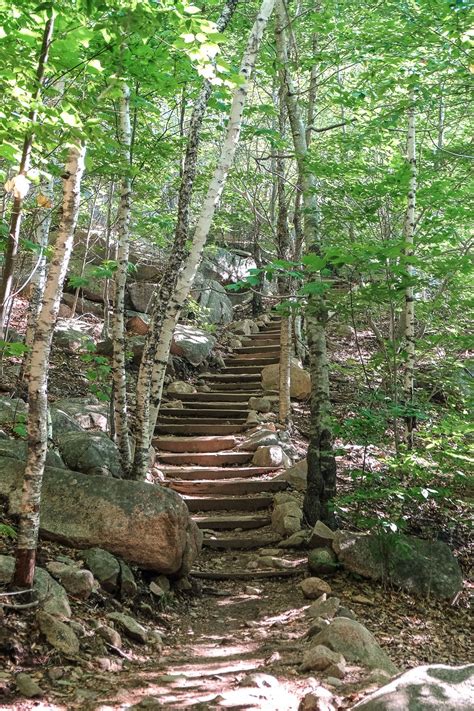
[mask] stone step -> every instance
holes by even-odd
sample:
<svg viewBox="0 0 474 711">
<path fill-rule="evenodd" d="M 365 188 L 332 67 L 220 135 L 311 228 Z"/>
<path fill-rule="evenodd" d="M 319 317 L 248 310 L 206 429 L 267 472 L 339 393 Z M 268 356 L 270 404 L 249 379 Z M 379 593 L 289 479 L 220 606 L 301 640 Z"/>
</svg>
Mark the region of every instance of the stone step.
<svg viewBox="0 0 474 711">
<path fill-rule="evenodd" d="M 237 411 L 248 411 L 248 401 L 249 397 L 246 393 L 242 402 L 237 401 L 233 402 L 220 399 L 215 401 L 211 400 L 187 401 L 184 404 L 187 411 L 196 409 L 199 410 L 204 408 L 207 410 L 218 410 L 225 409 Z"/>
<path fill-rule="evenodd" d="M 162 417 L 172 417 L 180 420 L 195 417 L 203 418 L 201 422 L 207 422 L 211 417 L 213 423 L 213 419 L 227 419 L 239 421 L 245 420 L 248 414 L 248 410 L 240 409 L 206 408 L 208 407 L 194 408 L 188 408 L 187 406 L 183 408 L 164 408 L 160 413 L 160 422 Z"/>
<path fill-rule="evenodd" d="M 245 423 L 239 424 L 205 424 L 199 422 L 195 424 L 168 424 L 158 423 L 155 429 L 155 434 L 162 434 L 185 435 L 193 434 L 200 435 L 229 435 L 244 431 L 249 428 Z"/>
<path fill-rule="evenodd" d="M 226 367 L 233 367 L 237 366 L 240 367 L 248 365 L 256 366 L 260 366 L 260 370 L 267 365 L 278 364 L 280 360 L 279 355 L 264 357 L 258 354 L 245 354 L 243 355 L 235 356 L 224 360 Z"/>
<path fill-rule="evenodd" d="M 243 375 L 248 374 L 261 374 L 262 366 L 253 364 L 240 365 L 240 364 L 227 366 L 220 371 L 220 375 L 235 374 Z"/>
<path fill-rule="evenodd" d="M 261 377 L 257 375 L 258 381 L 254 381 L 244 382 L 239 380 L 238 382 L 227 380 L 229 379 L 221 380 L 209 380 L 209 385 L 211 385 L 214 393 L 225 393 L 230 390 L 248 393 L 248 398 L 252 395 L 258 396 L 262 394 L 262 390 L 259 388 Z M 238 377 L 237 375 L 232 377 Z"/>
<path fill-rule="evenodd" d="M 212 391 L 214 392 L 200 392 L 189 394 L 184 394 L 176 395 L 176 399 L 180 400 L 184 403 L 200 403 L 204 402 L 209 403 L 214 402 L 219 405 L 224 402 L 233 404 L 240 403 L 246 407 L 248 403 L 248 399 L 251 395 L 246 392 L 240 393 L 230 393 L 226 391 L 222 392 Z M 257 395 L 259 394 L 256 390 L 253 394 Z"/>
<path fill-rule="evenodd" d="M 227 496 L 223 495 L 205 496 L 195 496 L 185 495 L 183 498 L 190 512 L 219 511 L 255 511 L 269 508 L 273 503 L 273 495 L 258 494 L 250 496 Z"/>
<path fill-rule="evenodd" d="M 235 418 L 231 417 L 225 418 L 218 417 L 215 413 L 210 417 L 204 417 L 197 419 L 190 416 L 186 416 L 170 417 L 160 415 L 156 424 L 163 425 L 174 425 L 172 424 L 187 425 L 205 424 L 214 425 L 223 424 L 234 425 L 232 424 L 239 425 L 245 423 L 246 419 L 245 411 L 238 411 L 239 417 Z M 180 413 L 184 410 L 176 410 Z"/>
<path fill-rule="evenodd" d="M 259 383 L 261 379 L 260 370 L 258 368 L 259 372 L 253 373 L 230 374 L 222 373 L 205 373 L 200 377 L 205 379 L 208 382 L 212 382 L 216 381 L 221 382 L 225 382 L 229 381 L 238 385 L 242 383 Z"/>
<path fill-rule="evenodd" d="M 178 492 L 182 494 L 193 495 L 203 494 L 212 495 L 243 495 L 282 491 L 288 488 L 288 483 L 284 481 L 276 479 L 266 479 L 235 478 L 222 481 L 216 480 L 205 480 L 184 481 L 177 479 L 168 479 L 166 485 Z"/>
<path fill-rule="evenodd" d="M 271 524 L 271 517 L 267 514 L 259 514 L 248 515 L 242 514 L 220 515 L 217 514 L 213 515 L 195 515 L 192 517 L 200 529 L 225 530 L 231 530 L 240 529 L 245 530 L 262 528 Z"/>
<path fill-rule="evenodd" d="M 167 479 L 177 479 L 185 481 L 200 481 L 204 479 L 221 480 L 239 478 L 250 478 L 275 472 L 275 468 L 271 467 L 256 467 L 250 466 L 246 467 L 232 466 L 222 467 L 190 466 L 158 465 L 160 470 L 166 475 Z"/>
<path fill-rule="evenodd" d="M 256 537 L 242 536 L 205 536 L 203 542 L 203 546 L 215 550 L 247 550 L 256 549 L 273 546 L 280 542 L 281 538 L 278 534 L 272 533 L 262 533 Z"/>
<path fill-rule="evenodd" d="M 190 575 L 199 579 L 212 580 L 226 580 L 233 581 L 237 580 L 250 581 L 257 579 L 264 579 L 285 578 L 295 576 L 305 575 L 307 571 L 307 567 L 302 563 L 288 569 L 268 570 L 269 569 L 245 570 L 225 570 L 215 571 L 191 570 Z"/>
<path fill-rule="evenodd" d="M 221 451 L 233 449 L 237 444 L 238 441 L 236 437 L 230 436 L 190 437 L 171 437 L 161 436 L 153 439 L 152 444 L 157 450 L 179 453 L 186 452 L 190 452 L 194 453 L 198 452 L 205 453 Z"/>
<path fill-rule="evenodd" d="M 276 354 L 280 352 L 279 343 L 278 345 L 271 343 L 270 344 L 248 345 L 244 345 L 233 350 L 234 355 L 245 355 L 243 354 L 253 355 L 257 354 L 263 357 Z M 251 339 L 248 340 L 252 343 Z"/>
<path fill-rule="evenodd" d="M 253 456 L 254 452 L 240 452 L 221 451 L 210 453 L 195 453 L 191 452 L 181 453 L 161 453 L 159 459 L 166 464 L 183 465 L 197 465 L 213 467 L 218 467 L 223 465 L 242 464 L 250 462 Z"/>
</svg>

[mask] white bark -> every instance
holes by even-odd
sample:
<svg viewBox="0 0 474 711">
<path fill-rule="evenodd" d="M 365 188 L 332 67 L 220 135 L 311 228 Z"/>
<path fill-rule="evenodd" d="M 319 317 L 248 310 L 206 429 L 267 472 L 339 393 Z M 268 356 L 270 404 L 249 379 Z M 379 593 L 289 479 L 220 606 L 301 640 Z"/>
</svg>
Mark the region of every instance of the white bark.
<svg viewBox="0 0 474 711">
<path fill-rule="evenodd" d="M 47 266 L 46 249 L 48 245 L 49 233 L 52 217 L 54 179 L 50 178 L 46 184 L 42 186 L 41 195 L 45 198 L 47 202 L 44 206 L 38 208 L 36 217 L 37 221 L 35 231 L 35 241 L 41 251 L 34 256 L 33 275 L 30 281 L 30 294 L 27 323 L 27 327 L 25 337 L 25 344 L 29 349 L 26 355 L 24 369 L 24 373 L 27 379 L 28 374 L 31 351 L 33 345 L 34 335 L 46 281 Z"/>
<path fill-rule="evenodd" d="M 287 317 L 283 317 L 281 321 L 280 342 L 279 388 L 279 420 L 280 424 L 285 425 L 289 423 L 291 411 L 290 389 L 291 363 L 291 318 Z"/>
<path fill-rule="evenodd" d="M 335 494 L 336 476 L 335 460 L 332 451 L 332 440 L 330 407 L 329 367 L 326 340 L 326 329 L 328 314 L 323 293 L 309 295 L 306 311 L 306 320 L 312 384 L 310 441 L 308 451 L 308 486 L 304 504 L 304 512 L 308 522 L 313 525 L 319 517 L 328 523 L 333 524 L 329 503 Z M 296 91 L 289 70 L 286 27 L 288 19 L 283 0 L 276 0 L 277 15 L 276 42 L 281 81 L 285 90 L 285 97 L 297 162 L 304 210 L 304 223 L 303 228 L 306 248 L 309 253 L 319 253 L 321 248 L 319 229 L 319 214 L 315 178 L 308 169 L 306 161 L 308 147 L 302 109 L 299 104 Z"/>
<path fill-rule="evenodd" d="M 124 174 L 121 181 L 117 226 L 117 268 L 114 275 L 114 304 L 111 328 L 111 333 L 113 346 L 112 369 L 113 391 L 114 437 L 121 454 L 122 466 L 126 475 L 129 473 L 131 465 L 131 452 L 127 408 L 126 373 L 126 352 L 124 315 L 125 307 L 125 292 L 129 254 L 130 223 L 131 209 L 131 181 L 129 171 L 131 156 L 130 90 L 128 86 L 124 83 L 120 102 L 119 123 L 119 139 L 122 153 Z"/>
<path fill-rule="evenodd" d="M 242 119 L 251 77 L 257 57 L 264 31 L 274 7 L 275 0 L 263 0 L 257 17 L 250 33 L 240 70 L 244 82 L 234 89 L 233 97 L 226 134 L 219 159 L 202 205 L 189 254 L 182 265 L 175 285 L 168 297 L 167 303 L 157 305 L 157 309 L 162 309 L 158 319 L 153 319 L 151 328 L 156 349 L 145 349 L 140 371 L 137 389 L 136 432 L 134 470 L 134 477 L 141 478 L 145 477 L 149 450 L 161 398 L 164 378 L 167 365 L 173 333 L 182 307 L 190 292 L 201 258 L 217 205 L 222 194 L 229 171 L 233 161 L 240 134 Z"/>
<path fill-rule="evenodd" d="M 47 399 L 48 368 L 52 337 L 57 317 L 63 285 L 72 251 L 74 230 L 77 222 L 80 202 L 80 187 L 84 167 L 85 147 L 70 147 L 66 164 L 63 188 L 63 210 L 52 260 L 49 266 L 47 280 L 37 322 L 31 356 L 28 383 L 28 400 L 29 404 L 28 425 L 28 453 L 21 496 L 16 564 L 14 582 L 20 587 L 31 587 L 35 566 L 35 558 L 39 526 L 42 481 L 46 456 L 48 428 Z"/>
<path fill-rule="evenodd" d="M 409 258 L 414 254 L 414 238 L 416 223 L 417 166 L 416 159 L 416 119 L 414 101 L 412 96 L 412 104 L 409 111 L 407 142 L 407 157 L 410 173 L 407 200 L 407 207 L 404 225 L 405 255 Z M 405 290 L 404 336 L 406 356 L 403 385 L 404 399 L 405 406 L 409 408 L 413 405 L 415 358 L 415 300 L 413 283 L 409 283 Z M 414 417 L 408 414 L 405 418 L 406 442 L 410 448 L 413 444 L 413 437 Z M 412 264 L 408 263 L 406 269 L 410 282 L 413 278 L 414 272 Z"/>
</svg>

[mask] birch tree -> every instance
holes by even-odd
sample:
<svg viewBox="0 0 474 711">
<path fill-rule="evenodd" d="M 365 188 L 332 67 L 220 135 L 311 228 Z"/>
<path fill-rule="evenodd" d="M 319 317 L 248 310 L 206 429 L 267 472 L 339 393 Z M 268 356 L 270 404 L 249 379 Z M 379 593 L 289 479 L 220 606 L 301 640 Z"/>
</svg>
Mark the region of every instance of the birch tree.
<svg viewBox="0 0 474 711">
<path fill-rule="evenodd" d="M 2 339 L 7 315 L 11 305 L 11 299 L 13 284 L 14 272 L 19 246 L 20 231 L 22 218 L 23 203 L 29 189 L 30 182 L 27 176 L 31 166 L 31 156 L 34 138 L 34 125 L 38 116 L 38 103 L 40 98 L 50 47 L 52 41 L 55 17 L 54 10 L 50 10 L 50 16 L 46 21 L 44 29 L 41 48 L 37 67 L 35 87 L 31 97 L 31 107 L 28 117 L 28 123 L 31 128 L 27 133 L 24 138 L 19 169 L 17 175 L 9 180 L 6 187 L 13 195 L 13 202 L 10 220 L 8 239 L 3 268 L 2 278 L 0 282 L 0 339 Z"/>
<path fill-rule="evenodd" d="M 405 441 L 410 450 L 413 445 L 413 431 L 415 424 L 415 416 L 409 411 L 413 409 L 415 358 L 415 301 L 413 281 L 414 277 L 414 268 L 410 261 L 414 251 L 414 238 L 416 223 L 417 164 L 416 157 L 416 127 L 415 98 L 412 93 L 408 117 L 407 146 L 407 160 L 409 167 L 409 184 L 407 198 L 407 206 L 404 225 L 405 256 L 407 260 L 406 268 L 408 277 L 408 283 L 405 289 L 404 340 L 406 355 L 404 367 L 403 394 L 404 404 L 407 409 L 405 417 Z"/>
<path fill-rule="evenodd" d="M 308 452 L 308 465 L 307 488 L 304 503 L 304 514 L 311 526 L 319 519 L 332 525 L 334 519 L 329 505 L 335 494 L 336 482 L 336 466 L 332 448 L 332 435 L 330 417 L 329 367 L 326 340 L 326 329 L 328 314 L 320 277 L 316 275 L 316 281 L 309 285 L 306 312 L 306 323 L 312 382 L 310 437 Z M 293 140 L 301 187 L 304 215 L 303 229 L 309 263 L 321 254 L 321 247 L 315 179 L 309 170 L 306 161 L 308 151 L 303 113 L 298 101 L 297 94 L 289 68 L 286 27 L 288 23 L 288 18 L 283 0 L 276 0 L 277 21 L 276 44 L 280 75 L 284 90 L 285 98 Z"/>
<path fill-rule="evenodd" d="M 188 255 L 181 251 L 182 260 L 167 268 L 161 282 L 159 292 L 154 302 L 150 333 L 145 346 L 138 379 L 135 439 L 135 451 L 133 474 L 135 478 L 143 478 L 146 473 L 149 450 L 161 399 L 163 385 L 173 333 L 182 308 L 190 292 L 218 203 L 222 194 L 239 139 L 243 114 L 251 78 L 265 28 L 274 8 L 275 0 L 263 0 L 262 4 L 250 33 L 240 69 L 242 81 L 234 90 L 226 134 L 215 170 L 204 199 L 193 236 L 192 246 Z"/>
<path fill-rule="evenodd" d="M 36 326 L 30 360 L 28 378 L 28 450 L 21 495 L 15 570 L 13 583 L 20 588 L 30 588 L 33 582 L 40 517 L 41 490 L 47 450 L 47 415 L 48 401 L 47 394 L 49 359 L 52 338 L 58 312 L 62 290 L 72 250 L 74 232 L 79 213 L 81 179 L 84 169 L 85 147 L 70 146 L 63 181 L 63 208 L 52 260 L 49 266 L 47 280 Z"/>
<path fill-rule="evenodd" d="M 121 454 L 122 465 L 125 475 L 129 472 L 131 464 L 131 453 L 128 422 L 126 380 L 126 353 L 124 316 L 125 308 L 125 291 L 128 268 L 131 206 L 131 181 L 129 172 L 131 156 L 130 91 L 128 85 L 123 83 L 119 112 L 119 141 L 121 149 L 123 162 L 123 176 L 121 181 L 117 225 L 117 249 L 116 258 L 117 268 L 114 275 L 113 290 L 113 315 L 111 327 L 111 334 L 113 346 L 112 363 L 114 431 L 114 437 Z"/>
</svg>

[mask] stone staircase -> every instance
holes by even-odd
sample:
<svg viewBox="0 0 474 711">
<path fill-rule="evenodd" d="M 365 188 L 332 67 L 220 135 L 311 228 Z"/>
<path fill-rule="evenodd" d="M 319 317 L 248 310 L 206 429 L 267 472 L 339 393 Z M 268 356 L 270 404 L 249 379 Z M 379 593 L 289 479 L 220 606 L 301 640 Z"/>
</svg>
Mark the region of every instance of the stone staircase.
<svg viewBox="0 0 474 711">
<path fill-rule="evenodd" d="M 207 392 L 173 395 L 183 403 L 183 409 L 163 409 L 158 420 L 153 444 L 158 453 L 158 466 L 166 477 L 165 484 L 182 495 L 198 526 L 204 530 L 204 545 L 213 549 L 229 550 L 258 548 L 277 539 L 269 528 L 274 493 L 287 487 L 287 483 L 275 478 L 280 471 L 272 467 L 255 466 L 251 463 L 255 452 L 240 449 L 245 431 L 254 426 L 247 424 L 250 397 L 263 395 L 261 388 L 261 371 L 265 365 L 278 363 L 280 348 L 280 319 L 274 315 L 271 321 L 256 334 L 241 340 L 244 344 L 225 360 L 225 366 L 220 372 L 203 374 L 202 382 L 211 388 Z"/>
</svg>

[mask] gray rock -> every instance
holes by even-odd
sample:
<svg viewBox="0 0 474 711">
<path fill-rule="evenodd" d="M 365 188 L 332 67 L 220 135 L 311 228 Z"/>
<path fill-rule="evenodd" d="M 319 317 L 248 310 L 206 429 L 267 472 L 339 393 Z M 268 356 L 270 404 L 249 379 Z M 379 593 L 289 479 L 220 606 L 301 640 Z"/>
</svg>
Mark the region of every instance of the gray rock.
<svg viewBox="0 0 474 711">
<path fill-rule="evenodd" d="M 463 709 L 471 711 L 473 707 L 474 691 L 474 664 L 456 667 L 437 664 L 416 667 L 402 674 L 358 703 L 352 708 L 362 711 L 396 711 L 404 709 L 411 711 L 456 711 Z"/>
<path fill-rule="evenodd" d="M 299 585 L 303 593 L 304 597 L 308 599 L 315 600 L 324 594 L 331 594 L 331 588 L 329 584 L 325 581 L 317 577 L 310 577 L 304 579 Z"/>
<path fill-rule="evenodd" d="M 92 314 L 102 319 L 104 315 L 104 305 L 89 299 L 80 297 L 77 302 L 76 307 L 76 313 L 81 314 Z M 63 293 L 62 298 L 62 305 L 66 305 L 69 309 L 67 312 L 63 311 L 64 317 L 69 318 L 72 314 L 71 308 L 72 308 L 75 302 L 75 294 Z"/>
<path fill-rule="evenodd" d="M 321 521 L 317 521 L 313 529 L 309 538 L 308 545 L 309 549 L 324 547 L 331 547 L 335 537 L 335 532 L 333 531 Z"/>
<path fill-rule="evenodd" d="M 27 412 L 27 406 L 25 402 L 18 398 L 0 397 L 0 425 L 6 425 L 11 426 L 21 421 L 22 417 L 26 416 Z"/>
<path fill-rule="evenodd" d="M 52 646 L 63 654 L 68 657 L 75 657 L 79 652 L 80 646 L 78 638 L 72 629 L 66 624 L 46 612 L 38 611 L 36 617 L 40 630 L 47 640 Z"/>
<path fill-rule="evenodd" d="M 293 534 L 286 539 L 277 544 L 279 548 L 290 549 L 299 549 L 306 548 L 307 545 L 308 535 L 307 531 L 301 530 Z"/>
<path fill-rule="evenodd" d="M 229 327 L 232 333 L 248 337 L 255 333 L 259 333 L 259 328 L 253 321 L 249 319 L 244 319 L 242 320 L 233 322 Z"/>
<path fill-rule="evenodd" d="M 339 617 L 346 617 L 346 618 L 355 620 L 356 616 L 354 612 L 350 609 L 344 606 L 341 606 L 337 611 L 336 616 Z"/>
<path fill-rule="evenodd" d="M 107 615 L 108 619 L 112 620 L 117 627 L 128 637 L 133 640 L 142 643 L 146 643 L 148 634 L 146 629 L 141 625 L 131 616 L 123 613 L 114 612 Z"/>
<path fill-rule="evenodd" d="M 340 665 L 341 667 L 345 667 L 345 661 L 343 655 L 338 652 L 336 652 L 323 645 L 318 644 L 311 647 L 304 653 L 303 660 L 301 667 L 303 671 L 307 671 L 311 670 L 318 671 L 323 671 L 333 665 Z"/>
<path fill-rule="evenodd" d="M 267 413 L 271 411 L 272 404 L 269 398 L 265 397 L 250 397 L 248 403 L 250 410 L 254 410 L 261 413 Z"/>
<path fill-rule="evenodd" d="M 121 599 L 129 599 L 134 597 L 137 593 L 138 588 L 133 574 L 131 570 L 127 564 L 123 561 L 119 559 L 120 571 L 120 593 Z"/>
<path fill-rule="evenodd" d="M 91 572 L 87 570 L 55 561 L 50 561 L 46 566 L 49 573 L 58 580 L 68 593 L 74 597 L 81 599 L 88 599 L 96 587 L 96 583 Z"/>
<path fill-rule="evenodd" d="M 286 481 L 295 489 L 302 492 L 306 491 L 307 485 L 307 461 L 306 458 L 301 460 L 287 469 L 277 477 L 280 479 Z"/>
<path fill-rule="evenodd" d="M 75 421 L 81 430 L 99 430 L 106 432 L 108 428 L 109 413 L 107 404 L 101 403 L 93 396 L 71 398 L 55 401 L 54 407 Z M 53 427 L 53 436 L 57 439 L 54 435 L 54 424 Z M 62 432 L 71 431 L 63 429 Z"/>
<path fill-rule="evenodd" d="M 120 573 L 120 564 L 116 557 L 107 551 L 97 547 L 88 550 L 83 553 L 83 557 L 86 564 L 89 569 L 100 584 L 103 589 L 111 593 L 115 593 L 118 589 L 118 585 Z"/>
<path fill-rule="evenodd" d="M 329 690 L 322 686 L 319 686 L 318 688 L 306 694 L 299 704 L 298 711 L 335 711 L 339 707 L 339 703 L 336 704 L 333 694 Z"/>
<path fill-rule="evenodd" d="M 323 593 L 309 608 L 307 611 L 308 616 L 314 618 L 330 619 L 334 618 L 340 606 L 340 600 L 336 597 L 327 598 L 327 594 Z"/>
<path fill-rule="evenodd" d="M 122 473 L 120 453 L 116 444 L 103 432 L 68 432 L 58 436 L 58 446 L 64 461 L 69 469 L 89 475 L 101 475 L 121 478 Z"/>
<path fill-rule="evenodd" d="M 116 479 L 99 476 L 89 476 L 64 470 L 46 467 L 43 481 L 40 532 L 42 536 L 59 541 L 76 548 L 89 548 L 99 546 L 127 561 L 158 573 L 186 575 L 199 552 L 202 542 L 202 533 L 191 519 L 186 505 L 182 498 L 170 489 L 143 482 Z M 0 494 L 8 498 L 10 514 L 18 513 L 24 465 L 16 460 L 0 457 Z"/>
<path fill-rule="evenodd" d="M 10 457 L 25 462 L 27 455 L 27 442 L 23 440 L 11 439 L 0 439 L 0 457 Z M 51 466 L 59 468 L 66 468 L 59 454 L 52 450 L 47 450 L 46 461 L 47 466 Z"/>
<path fill-rule="evenodd" d="M 127 291 L 134 309 L 138 312 L 145 313 L 149 313 L 150 311 L 151 300 L 156 289 L 156 284 L 154 283 L 139 281 L 140 282 L 129 283 L 127 286 Z"/>
<path fill-rule="evenodd" d="M 277 468 L 286 468 L 291 465 L 291 461 L 280 445 L 272 445 L 270 446 L 259 446 L 256 450 L 251 462 L 256 466 L 271 466 Z"/>
<path fill-rule="evenodd" d="M 215 324 L 227 324 L 231 322 L 233 318 L 233 306 L 225 288 L 217 281 L 211 279 L 203 279 L 195 281 L 192 292 L 194 297 L 200 305 L 205 319 L 208 323 Z"/>
<path fill-rule="evenodd" d="M 175 329 L 171 349 L 171 354 L 182 357 L 190 363 L 195 366 L 201 365 L 208 357 L 213 349 L 216 342 L 215 337 L 200 329 L 188 325 L 178 324 Z"/>
<path fill-rule="evenodd" d="M 250 274 L 250 269 L 256 268 L 255 262 L 249 253 L 240 253 L 235 250 L 229 250 L 222 247 L 218 247 L 211 253 L 207 253 L 203 259 L 199 270 L 204 278 L 217 280 L 222 284 L 230 284 L 241 280 Z"/>
<path fill-rule="evenodd" d="M 349 571 L 374 580 L 384 580 L 411 593 L 426 596 L 434 596 L 440 598 L 451 598 L 462 589 L 463 579 L 459 564 L 449 548 L 444 542 L 426 540 L 403 535 L 377 534 L 362 535 L 337 531 L 333 546 L 341 564 Z"/>
<path fill-rule="evenodd" d="M 310 571 L 316 574 L 327 573 L 332 573 L 336 572 L 339 566 L 338 564 L 337 557 L 331 549 L 327 548 L 317 548 L 309 552 L 308 557 L 308 564 Z"/>
<path fill-rule="evenodd" d="M 300 530 L 303 516 L 302 510 L 296 501 L 287 501 L 287 502 L 276 505 L 272 513 L 272 518 L 271 522 L 272 530 L 283 536 L 292 535 Z"/>
<path fill-rule="evenodd" d="M 167 395 L 186 394 L 192 394 L 196 392 L 196 388 L 189 383 L 182 381 L 173 381 L 167 388 Z"/>
<path fill-rule="evenodd" d="M 271 446 L 279 444 L 278 436 L 276 432 L 263 428 L 254 432 L 249 436 L 245 438 L 238 448 L 245 451 L 256 451 L 259 447 L 266 446 Z"/>
<path fill-rule="evenodd" d="M 34 588 L 37 594 L 40 607 L 48 613 L 68 620 L 71 616 L 71 610 L 65 589 L 44 569 L 37 567 L 35 572 L 34 581 Z M 0 555 L 0 584 L 6 585 L 10 583 L 13 577 L 15 566 L 15 559 L 11 556 Z"/>
<path fill-rule="evenodd" d="M 309 373 L 305 370 L 297 359 L 292 358 L 290 368 L 290 396 L 297 399 L 304 400 L 308 398 L 311 394 L 311 379 Z M 265 392 L 279 390 L 279 364 L 266 365 L 262 370 L 262 387 Z"/>
<path fill-rule="evenodd" d="M 69 432 L 77 432 L 82 431 L 82 427 L 75 420 L 62 410 L 51 406 L 49 410 L 51 419 L 52 433 L 53 440 L 56 441 L 60 435 Z"/>
<path fill-rule="evenodd" d="M 44 693 L 43 691 L 36 681 L 29 675 L 25 673 L 18 673 L 15 678 L 15 683 L 18 690 L 21 695 L 30 698 L 42 696 Z"/>
<path fill-rule="evenodd" d="M 121 637 L 118 631 L 111 627 L 107 625 L 102 625 L 97 628 L 96 633 L 98 635 L 107 643 L 111 645 L 120 649 L 122 646 L 122 642 Z"/>
<path fill-rule="evenodd" d="M 343 617 L 337 617 L 314 638 L 314 644 L 320 644 L 342 654 L 348 662 L 354 662 L 370 669 L 382 669 L 391 674 L 397 674 L 397 668 L 377 642 L 371 633 L 362 625 L 356 621 Z"/>
<path fill-rule="evenodd" d="M 59 323 L 54 330 L 53 339 L 53 344 L 68 352 L 73 353 L 87 350 L 88 346 L 93 345 L 94 341 L 89 334 L 78 328 L 73 328 L 67 324 Z"/>
</svg>

